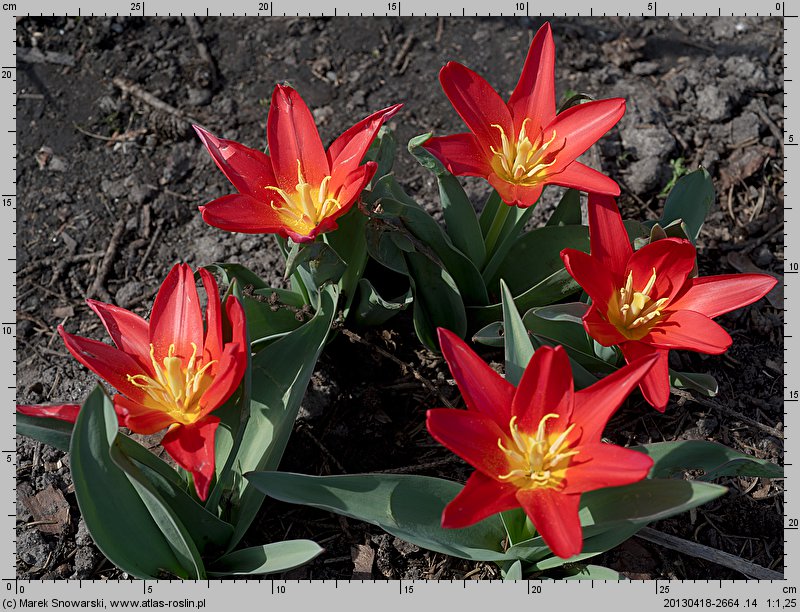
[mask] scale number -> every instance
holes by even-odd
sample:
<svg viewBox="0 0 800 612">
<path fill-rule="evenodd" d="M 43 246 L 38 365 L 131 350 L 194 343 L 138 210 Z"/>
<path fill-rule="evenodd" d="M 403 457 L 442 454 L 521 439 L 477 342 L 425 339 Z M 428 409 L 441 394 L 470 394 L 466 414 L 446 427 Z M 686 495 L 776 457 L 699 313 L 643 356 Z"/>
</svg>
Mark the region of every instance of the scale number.
<svg viewBox="0 0 800 612">
<path fill-rule="evenodd" d="M 261 11 L 269 11 L 270 9 L 270 3 L 268 2 L 259 2 L 258 6 L 258 10 Z"/>
</svg>

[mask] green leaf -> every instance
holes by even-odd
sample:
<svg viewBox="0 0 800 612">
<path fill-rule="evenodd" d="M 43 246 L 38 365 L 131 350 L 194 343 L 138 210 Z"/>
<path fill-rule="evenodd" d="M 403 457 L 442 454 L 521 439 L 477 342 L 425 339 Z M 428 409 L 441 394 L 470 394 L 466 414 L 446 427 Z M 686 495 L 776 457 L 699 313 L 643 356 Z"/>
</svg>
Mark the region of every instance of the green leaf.
<svg viewBox="0 0 800 612">
<path fill-rule="evenodd" d="M 567 580 L 606 580 L 621 581 L 628 580 L 628 578 L 615 570 L 602 566 L 597 565 L 571 564 L 569 568 L 565 568 L 561 575 L 548 575 L 548 578 Z"/>
<path fill-rule="evenodd" d="M 534 349 L 527 331 L 514 303 L 513 298 L 505 282 L 500 280 L 502 301 L 505 356 L 505 379 L 515 386 L 519 385 L 524 371 L 534 353 Z"/>
<path fill-rule="evenodd" d="M 359 282 L 359 296 L 356 301 L 355 319 L 360 325 L 375 326 L 381 325 L 399 312 L 406 309 L 413 301 L 412 293 L 410 287 L 405 294 L 394 300 L 385 300 L 367 278 L 362 278 Z"/>
<path fill-rule="evenodd" d="M 371 182 L 372 184 L 392 170 L 396 155 L 397 143 L 393 131 L 384 125 L 380 129 L 375 139 L 370 146 L 366 153 L 363 162 L 374 161 L 379 165 Z"/>
<path fill-rule="evenodd" d="M 582 216 L 580 198 L 580 192 L 574 189 L 567 189 L 556 208 L 547 222 L 547 226 L 581 225 L 582 221 Z"/>
<path fill-rule="evenodd" d="M 36 440 L 65 452 L 69 450 L 71 436 L 73 429 L 73 424 L 62 420 L 45 417 L 33 417 L 16 413 L 16 433 Z"/>
<path fill-rule="evenodd" d="M 286 571 L 305 564 L 317 557 L 324 549 L 311 540 L 288 540 L 242 549 L 229 553 L 218 559 L 211 565 L 208 572 L 209 576 L 247 575 L 272 574 Z"/>
<path fill-rule="evenodd" d="M 613 373 L 617 368 L 596 356 L 594 348 L 594 342 L 584 329 L 582 322 L 582 317 L 588 309 L 587 305 L 580 302 L 558 304 L 534 308 L 525 313 L 523 320 L 527 329 L 539 340 L 551 345 L 562 345 L 567 351 L 571 358 L 590 372 Z"/>
<path fill-rule="evenodd" d="M 168 575 L 186 578 L 191 575 L 179 562 L 161 530 L 124 472 L 111 461 L 110 448 L 117 435 L 117 419 L 110 401 L 99 386 L 88 396 L 76 421 L 70 447 L 70 466 L 78 506 L 95 543 L 104 555 L 123 571 L 142 579 L 163 577 Z"/>
<path fill-rule="evenodd" d="M 414 298 L 413 303 L 413 316 L 415 331 L 422 342 L 432 350 L 438 352 L 437 327 L 443 327 L 462 337 L 467 333 L 467 319 L 462 297 L 454 281 L 446 270 L 437 265 L 428 258 L 415 252 L 405 254 Z"/>
<path fill-rule="evenodd" d="M 634 450 L 645 453 L 654 460 L 654 466 L 651 472 L 651 478 L 668 478 L 682 475 L 688 470 L 705 470 L 702 480 L 710 480 L 725 476 L 743 476 L 773 478 L 782 478 L 784 474 L 782 467 L 771 462 L 741 453 L 716 442 L 700 440 L 686 440 L 680 441 L 654 443 L 631 447 Z"/>
<path fill-rule="evenodd" d="M 564 268 L 560 255 L 561 250 L 565 248 L 574 248 L 585 252 L 589 252 L 589 236 L 587 227 L 570 225 L 568 226 L 547 226 L 532 230 L 516 241 L 495 273 L 490 277 L 486 277 L 486 285 L 491 288 L 502 278 L 508 285 L 513 295 L 517 296 L 527 291 L 556 272 Z"/>
<path fill-rule="evenodd" d="M 422 146 L 431 136 L 430 132 L 412 139 L 408 142 L 408 149 L 421 165 L 435 174 L 439 188 L 440 199 L 448 235 L 456 247 L 470 258 L 474 265 L 479 269 L 483 265 L 486 254 L 483 238 L 477 215 L 463 188 L 457 178 L 447 171 L 441 162 Z"/>
<path fill-rule="evenodd" d="M 479 225 L 484 238 L 488 235 L 490 228 L 500 206 L 501 205 L 505 205 L 496 190 L 492 190 L 484 205 L 484 206 L 479 215 Z"/>
<path fill-rule="evenodd" d="M 226 548 L 233 534 L 233 526 L 214 515 L 198 502 L 186 489 L 187 483 L 170 466 L 129 437 L 122 435 L 118 435 L 112 448 L 111 457 L 118 466 L 124 469 L 119 460 L 119 453 L 136 465 L 158 493 L 162 500 L 169 505 L 185 526 L 192 540 L 203 555 L 213 548 L 220 550 Z"/>
<path fill-rule="evenodd" d="M 663 213 L 659 224 L 664 227 L 679 219 L 684 222 L 690 239 L 694 242 L 697 238 L 707 215 L 715 199 L 715 194 L 710 175 L 703 167 L 682 177 L 678 180 L 666 200 Z"/>
<path fill-rule="evenodd" d="M 292 249 L 287 260 L 285 278 L 289 277 L 297 272 L 306 272 L 301 275 L 307 289 L 313 288 L 317 289 L 330 282 L 338 283 L 345 273 L 348 265 L 331 246 L 325 242 L 312 242 L 299 245 L 295 245 Z M 311 284 L 306 281 L 310 278 Z"/>
<path fill-rule="evenodd" d="M 712 376 L 708 374 L 683 372 L 679 372 L 671 369 L 669 371 L 671 385 L 680 389 L 690 389 L 698 392 L 707 397 L 713 397 L 717 395 L 718 389 L 718 385 L 716 379 Z"/>
<path fill-rule="evenodd" d="M 441 515 L 444 508 L 462 489 L 462 485 L 442 479 L 413 475 L 369 474 L 338 476 L 310 476 L 299 474 L 276 472 L 247 473 L 248 480 L 265 494 L 282 501 L 315 507 L 376 525 L 396 537 L 430 550 L 472 560 L 499 561 L 512 558 L 504 554 L 501 546 L 506 533 L 497 514 L 467 528 L 459 529 L 446 529 L 441 527 Z"/>
<path fill-rule="evenodd" d="M 326 340 L 336 312 L 338 289 L 334 286 L 329 286 L 320 292 L 320 303 L 314 318 L 286 336 L 269 345 L 252 358 L 252 382 L 250 412 L 240 444 L 237 449 L 233 466 L 238 474 L 254 470 L 276 469 L 280 461 L 293 428 L 299 407 L 318 359 Z M 232 500 L 232 523 L 236 526 L 231 548 L 237 544 L 254 518 L 263 499 L 262 494 L 244 480 L 236 482 L 229 494 Z"/>
<path fill-rule="evenodd" d="M 346 267 L 339 282 L 343 303 L 342 307 L 343 315 L 346 319 L 357 292 L 357 287 L 366 267 L 368 259 L 365 231 L 368 218 L 355 205 L 350 211 L 338 220 L 338 228 L 334 231 L 323 234 L 322 238 L 333 250 Z"/>
<path fill-rule="evenodd" d="M 499 321 L 491 323 L 482 328 L 472 336 L 473 342 L 497 348 L 501 348 L 504 347 L 503 329 L 503 323 Z"/>
<path fill-rule="evenodd" d="M 503 204 L 506 209 L 513 209 L 508 212 L 498 238 L 485 266 L 481 271 L 482 276 L 485 280 L 497 277 L 497 271 L 506 258 L 510 250 L 518 240 L 531 216 L 534 209 L 532 206 L 525 209 L 520 209 L 517 207 L 509 207 Z M 487 285 L 495 291 L 495 284 Z"/>
<path fill-rule="evenodd" d="M 523 579 L 523 573 L 521 561 L 517 560 L 510 563 L 501 563 L 500 565 L 501 575 L 503 580 L 508 581 L 514 580 L 514 581 Z"/>
<path fill-rule="evenodd" d="M 138 466 L 121 451 L 116 439 L 108 451 L 112 460 L 127 476 L 129 480 L 161 530 L 179 561 L 183 567 L 189 568 L 190 577 L 194 579 L 204 579 L 206 575 L 200 552 L 183 522 L 184 517 L 179 516 L 171 506 L 163 499 L 158 490 Z"/>
</svg>

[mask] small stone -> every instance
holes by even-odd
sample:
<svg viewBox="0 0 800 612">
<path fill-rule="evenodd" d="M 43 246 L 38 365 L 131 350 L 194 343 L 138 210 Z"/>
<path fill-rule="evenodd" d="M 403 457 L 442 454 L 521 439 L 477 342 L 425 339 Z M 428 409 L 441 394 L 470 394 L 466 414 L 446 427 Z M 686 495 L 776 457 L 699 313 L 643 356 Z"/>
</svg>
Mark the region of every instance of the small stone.
<svg viewBox="0 0 800 612">
<path fill-rule="evenodd" d="M 17 554 L 21 560 L 31 566 L 37 567 L 45 562 L 48 556 L 52 551 L 52 545 L 46 542 L 39 532 L 34 529 L 30 529 L 23 532 L 17 539 Z"/>
<path fill-rule="evenodd" d="M 78 546 L 74 559 L 75 572 L 72 578 L 81 579 L 85 579 L 90 577 L 98 560 L 98 555 L 92 546 Z"/>
<path fill-rule="evenodd" d="M 139 206 L 149 201 L 153 198 L 155 192 L 153 188 L 141 183 L 135 183 L 130 189 L 128 193 L 128 200 L 133 204 Z"/>
<path fill-rule="evenodd" d="M 758 267 L 763 268 L 768 268 L 772 264 L 774 260 L 774 256 L 769 247 L 763 244 L 756 254 L 754 258 L 754 262 Z"/>
<path fill-rule="evenodd" d="M 116 302 L 122 307 L 132 303 L 140 297 L 141 297 L 144 287 L 142 283 L 138 281 L 130 281 L 123 285 L 116 291 L 115 298 Z"/>
<path fill-rule="evenodd" d="M 419 552 L 420 548 L 416 545 L 395 537 L 392 542 L 393 547 L 404 557 L 410 554 L 414 553 Z"/>
<path fill-rule="evenodd" d="M 714 84 L 709 84 L 699 90 L 697 94 L 697 103 L 696 105 L 697 115 L 704 118 L 709 121 L 715 122 L 725 120 L 730 116 L 732 103 L 729 93 L 722 90 Z"/>
<path fill-rule="evenodd" d="M 314 118 L 317 125 L 324 125 L 332 117 L 334 113 L 333 109 L 329 106 L 325 106 L 313 109 L 312 114 Z"/>
<path fill-rule="evenodd" d="M 77 531 L 75 537 L 75 541 L 78 546 L 89 546 L 93 544 L 93 540 L 92 539 L 89 531 L 83 518 L 82 517 L 79 519 Z"/>
<path fill-rule="evenodd" d="M 649 61 L 645 61 L 641 62 L 638 62 L 632 66 L 632 72 L 639 76 L 645 76 L 652 75 L 658 72 L 659 68 L 659 64 L 657 62 Z"/>
<path fill-rule="evenodd" d="M 201 89 L 193 88 L 189 87 L 188 90 L 188 103 L 194 106 L 206 106 L 211 102 L 212 94 L 210 90 L 205 88 Z"/>
</svg>

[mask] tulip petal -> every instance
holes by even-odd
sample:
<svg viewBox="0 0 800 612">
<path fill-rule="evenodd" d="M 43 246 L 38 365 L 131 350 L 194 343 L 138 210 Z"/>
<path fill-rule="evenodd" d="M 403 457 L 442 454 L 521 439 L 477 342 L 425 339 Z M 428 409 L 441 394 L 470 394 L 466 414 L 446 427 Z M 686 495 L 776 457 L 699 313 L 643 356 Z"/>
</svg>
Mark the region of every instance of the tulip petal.
<svg viewBox="0 0 800 612">
<path fill-rule="evenodd" d="M 610 323 L 601 315 L 599 310 L 594 303 L 584 315 L 582 321 L 586 332 L 595 340 L 602 345 L 608 347 L 629 341 L 614 325 Z"/>
<path fill-rule="evenodd" d="M 519 503 L 516 498 L 517 487 L 511 484 L 498 482 L 479 471 L 475 471 L 468 479 L 463 489 L 444 509 L 441 520 L 442 528 L 461 528 L 469 526 L 497 513 L 519 507 Z"/>
<path fill-rule="evenodd" d="M 539 129 L 551 122 L 556 115 L 555 98 L 555 48 L 550 23 L 545 23 L 538 31 L 531 44 L 518 82 L 507 104 L 514 118 L 515 133 L 519 133 L 526 117 L 532 120 L 531 133 L 538 134 Z"/>
<path fill-rule="evenodd" d="M 16 412 L 23 415 L 40 418 L 51 418 L 72 423 L 76 422 L 81 406 L 76 404 L 69 404 L 67 405 L 16 405 Z"/>
<path fill-rule="evenodd" d="M 617 197 L 620 193 L 619 185 L 612 179 L 598 171 L 577 161 L 574 161 L 555 174 L 546 175 L 545 183 L 558 185 L 594 194 L 605 194 Z"/>
<path fill-rule="evenodd" d="M 615 279 L 610 267 L 603 264 L 603 260 L 599 257 L 582 252 L 575 249 L 567 248 L 561 251 L 561 257 L 567 271 L 592 299 L 594 305 L 605 313 L 608 308 L 608 304 L 611 297 L 617 289 L 617 285 L 622 279 Z"/>
<path fill-rule="evenodd" d="M 506 456 L 497 444 L 500 440 L 507 449 L 514 443 L 508 440 L 508 436 L 495 422 L 492 418 L 482 413 L 470 410 L 442 409 L 432 409 L 427 411 L 427 428 L 433 438 L 489 477 L 499 481 L 499 476 L 507 474 L 510 470 Z"/>
<path fill-rule="evenodd" d="M 377 162 L 370 161 L 361 166 L 356 167 L 350 174 L 345 177 L 343 185 L 337 185 L 331 180 L 331 189 L 335 191 L 341 206 L 338 210 L 326 217 L 323 221 L 328 220 L 334 220 L 339 217 L 348 212 L 353 203 L 358 199 L 362 192 L 374 175 L 377 170 Z"/>
<path fill-rule="evenodd" d="M 628 262 L 634 252 L 632 247 L 620 213 L 615 200 L 609 196 L 597 194 L 589 194 L 588 201 L 588 212 L 591 255 L 596 258 L 600 266 L 609 270 L 618 283 L 625 283 L 624 277 Z"/>
<path fill-rule="evenodd" d="M 151 363 L 150 354 L 149 324 L 141 317 L 125 309 L 112 305 L 88 299 L 87 304 L 100 318 L 105 328 L 117 347 L 140 363 L 142 369 L 148 370 Z"/>
<path fill-rule="evenodd" d="M 535 489 L 531 490 L 519 490 L 516 497 L 545 542 L 556 555 L 563 558 L 568 558 L 580 553 L 583 547 L 582 531 L 578 514 L 580 495 L 565 494 L 549 489 Z"/>
<path fill-rule="evenodd" d="M 768 293 L 775 285 L 777 281 L 774 277 L 762 274 L 732 274 L 701 277 L 688 280 L 686 290 L 672 301 L 669 305 L 668 310 L 688 310 L 698 312 L 710 318 L 714 318 L 723 314 L 750 304 L 758 300 Z"/>
<path fill-rule="evenodd" d="M 397 104 L 373 113 L 347 130 L 332 143 L 327 152 L 327 157 L 332 175 L 332 182 L 337 178 L 337 174 L 347 175 L 360 165 L 367 151 L 384 123 L 398 112 L 403 105 Z"/>
<path fill-rule="evenodd" d="M 695 264 L 696 252 L 694 246 L 687 240 L 672 238 L 665 238 L 646 245 L 634 253 L 629 260 L 626 274 L 633 272 L 633 287 L 635 291 L 642 291 L 648 283 L 655 270 L 656 276 L 654 287 L 649 293 L 650 297 L 655 299 L 666 298 L 671 299 L 682 290 Z"/>
<path fill-rule="evenodd" d="M 213 382 L 202 396 L 200 400 L 201 414 L 206 415 L 223 405 L 231 396 L 239 385 L 246 369 L 246 356 L 241 345 L 234 343 L 229 343 L 225 347 L 219 361 L 217 369 L 218 373 Z"/>
<path fill-rule="evenodd" d="M 493 171 L 488 175 L 488 181 L 505 203 L 509 205 L 513 205 L 525 208 L 536 204 L 540 197 L 544 187 L 544 183 L 532 185 L 524 185 L 512 183 L 501 177 Z"/>
<path fill-rule="evenodd" d="M 656 353 L 657 359 L 650 369 L 644 374 L 639 382 L 640 389 L 646 401 L 660 412 L 664 412 L 669 399 L 670 390 L 668 360 L 668 350 L 658 349 L 641 342 L 629 341 L 619 346 L 626 360 L 630 364 L 636 363 L 638 359 Z"/>
<path fill-rule="evenodd" d="M 162 284 L 155 299 L 150 318 L 150 341 L 155 349 L 155 359 L 160 363 L 168 355 L 170 347 L 174 346 L 174 355 L 187 360 L 192 356 L 194 344 L 199 354 L 202 354 L 204 331 L 202 314 L 193 272 L 187 264 L 175 264 Z"/>
<path fill-rule="evenodd" d="M 219 168 L 240 193 L 257 197 L 261 197 L 267 187 L 276 185 L 271 161 L 269 156 L 260 151 L 245 146 L 235 141 L 218 138 L 198 125 L 193 125 L 197 134 Z"/>
<path fill-rule="evenodd" d="M 271 199 L 265 200 L 257 200 L 249 196 L 237 194 L 232 194 L 221 197 L 199 208 L 203 219 L 209 225 L 228 231 L 252 234 L 275 233 L 281 233 L 285 231 L 284 223 L 278 214 L 270 205 Z"/>
<path fill-rule="evenodd" d="M 294 192 L 298 181 L 298 164 L 306 183 L 318 187 L 325 176 L 330 174 L 328 159 L 323 146 L 310 110 L 300 96 L 292 87 L 277 84 L 273 93 L 267 121 L 267 137 L 273 166 L 278 186 L 289 193 Z"/>
<path fill-rule="evenodd" d="M 563 431 L 569 425 L 573 407 L 573 379 L 568 355 L 562 346 L 552 347 L 542 345 L 534 354 L 523 373 L 512 402 L 512 415 L 518 418 L 516 424 L 521 432 L 532 434 L 536 432 L 542 418 L 547 414 L 557 414 L 559 418 L 548 421 L 548 431 Z"/>
<path fill-rule="evenodd" d="M 482 413 L 492 418 L 499 427 L 505 430 L 512 416 L 511 407 L 515 392 L 515 387 L 494 370 L 471 349 L 463 340 L 453 333 L 443 328 L 438 328 L 438 334 L 441 351 L 458 386 L 469 410 Z"/>
<path fill-rule="evenodd" d="M 573 457 L 573 461 L 566 470 L 566 482 L 563 493 L 577 494 L 601 488 L 627 485 L 644 479 L 652 467 L 653 459 L 642 453 L 611 444 L 597 442 L 593 444 L 582 444 L 574 449 L 579 453 Z"/>
<path fill-rule="evenodd" d="M 203 361 L 206 363 L 218 358 L 222 351 L 222 320 L 220 310 L 220 305 L 219 288 L 213 275 L 204 268 L 199 268 L 198 272 L 201 278 L 207 298 L 206 313 L 206 329 L 205 338 L 203 346 Z"/>
<path fill-rule="evenodd" d="M 160 431 L 175 423 L 175 419 L 162 410 L 153 408 L 119 394 L 114 396 L 114 407 L 119 416 L 120 423 L 134 432 L 145 435 L 149 435 Z"/>
<path fill-rule="evenodd" d="M 488 151 L 482 147 L 473 133 L 462 133 L 447 136 L 431 138 L 422 145 L 427 150 L 439 160 L 452 175 L 459 176 L 469 176 L 488 177 L 492 170 L 489 162 Z"/>
<path fill-rule="evenodd" d="M 563 147 L 556 157 L 555 163 L 551 168 L 551 172 L 555 173 L 560 171 L 582 154 L 618 122 L 625 112 L 625 100 L 620 97 L 611 99 L 599 100 L 577 105 L 557 115 L 554 120 L 543 128 L 545 134 L 548 139 L 554 130 L 556 134 L 556 142 L 564 142 Z"/>
<path fill-rule="evenodd" d="M 214 435 L 220 421 L 218 417 L 208 416 L 190 426 L 176 426 L 170 429 L 162 440 L 162 445 L 169 455 L 182 467 L 193 474 L 195 488 L 198 496 L 202 501 L 207 498 L 209 487 L 214 475 L 215 458 L 214 447 Z"/>
<path fill-rule="evenodd" d="M 731 337 L 721 326 L 703 314 L 687 310 L 668 312 L 650 331 L 643 341 L 660 348 L 690 350 L 710 354 L 719 354 L 727 350 L 732 343 Z"/>
<path fill-rule="evenodd" d="M 581 425 L 581 444 L 598 443 L 608 421 L 619 408 L 628 395 L 633 391 L 643 378 L 657 366 L 664 352 L 639 343 L 641 350 L 635 359 L 630 359 L 630 363 L 588 387 L 575 393 L 572 421 Z M 625 347 L 636 343 L 628 342 L 621 345 L 625 354 Z"/>
<path fill-rule="evenodd" d="M 127 375 L 142 374 L 142 367 L 133 357 L 105 343 L 67 333 L 60 325 L 58 331 L 70 353 L 82 364 L 122 393 L 132 398 L 140 398 L 145 395 L 143 391 L 129 382 Z"/>
<path fill-rule="evenodd" d="M 488 155 L 490 146 L 501 147 L 500 130 L 492 125 L 499 125 L 510 140 L 518 135 L 514 132 L 512 116 L 506 104 L 485 79 L 470 69 L 456 62 L 448 62 L 440 71 L 439 80 L 446 95 L 456 111 L 476 137 Z"/>
</svg>

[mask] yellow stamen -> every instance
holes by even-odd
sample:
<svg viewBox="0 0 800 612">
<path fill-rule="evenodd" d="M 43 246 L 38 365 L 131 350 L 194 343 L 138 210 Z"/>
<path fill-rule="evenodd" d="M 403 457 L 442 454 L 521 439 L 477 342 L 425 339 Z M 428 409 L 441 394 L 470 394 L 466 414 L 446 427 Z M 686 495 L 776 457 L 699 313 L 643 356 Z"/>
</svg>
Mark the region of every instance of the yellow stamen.
<svg viewBox="0 0 800 612">
<path fill-rule="evenodd" d="M 276 192 L 283 202 L 271 202 L 271 207 L 278 213 L 285 224 L 301 235 L 308 235 L 324 219 L 339 210 L 342 206 L 337 194 L 331 193 L 329 189 L 330 175 L 323 178 L 318 187 L 313 186 L 307 182 L 304 176 L 299 158 L 297 164 L 297 173 L 298 177 L 294 192 L 290 193 L 276 186 L 266 186 L 267 190 Z"/>
<path fill-rule="evenodd" d="M 642 291 L 634 291 L 633 271 L 629 273 L 624 287 L 618 289 L 617 293 L 613 295 L 610 301 L 607 316 L 610 322 L 614 324 L 621 333 L 629 338 L 638 340 L 648 333 L 650 328 L 661 315 L 670 298 L 655 299 L 650 295 L 654 288 L 657 278 L 656 269 L 653 267 L 651 276 Z"/>
<path fill-rule="evenodd" d="M 517 417 L 511 417 L 509 427 L 514 446 L 508 449 L 503 445 L 502 440 L 498 438 L 498 447 L 507 455 L 510 471 L 498 477 L 502 480 L 512 481 L 516 486 L 527 489 L 540 488 L 548 488 L 559 489 L 563 488 L 567 469 L 573 456 L 577 455 L 579 451 L 570 449 L 572 445 L 566 440 L 576 425 L 573 424 L 560 433 L 546 434 L 546 424 L 548 420 L 560 418 L 558 414 L 550 413 L 543 416 L 539 423 L 535 435 L 520 432 L 516 423 Z"/>
<path fill-rule="evenodd" d="M 210 386 L 214 379 L 209 370 L 217 361 L 213 360 L 198 368 L 197 349 L 196 343 L 191 343 L 192 353 L 185 367 L 182 358 L 175 355 L 175 345 L 171 344 L 161 364 L 156 360 L 154 345 L 150 344 L 150 354 L 153 372 L 152 377 L 145 374 L 127 375 L 128 382 L 147 392 L 148 398 L 145 403 L 156 409 L 174 416 L 176 423 L 190 424 L 196 421 L 200 415 L 199 401 L 203 394 Z"/>
<path fill-rule="evenodd" d="M 490 147 L 493 157 L 491 164 L 497 175 L 510 182 L 523 185 L 534 185 L 542 182 L 548 173 L 548 169 L 555 164 L 557 154 L 563 149 L 565 142 L 556 147 L 552 146 L 556 139 L 556 132 L 552 131 L 549 139 L 545 140 L 545 134 L 541 130 L 535 141 L 531 141 L 527 133 L 527 125 L 531 118 L 526 118 L 523 122 L 516 141 L 512 143 L 502 127 L 498 124 L 491 125 L 500 131 L 501 148 Z"/>
</svg>

